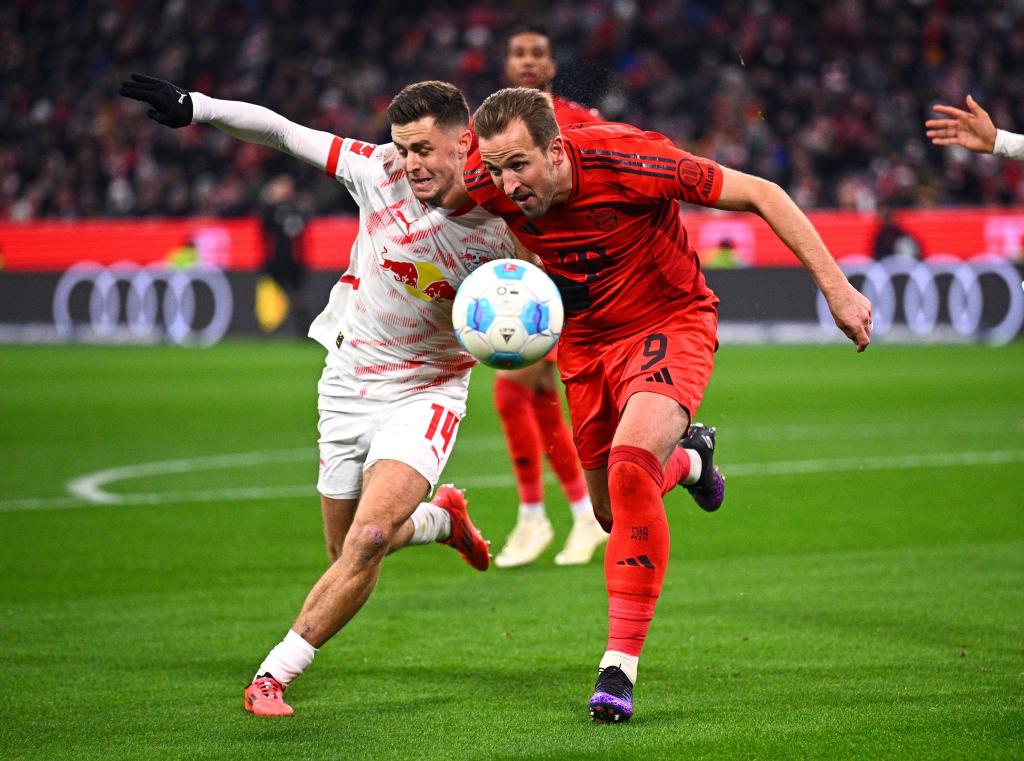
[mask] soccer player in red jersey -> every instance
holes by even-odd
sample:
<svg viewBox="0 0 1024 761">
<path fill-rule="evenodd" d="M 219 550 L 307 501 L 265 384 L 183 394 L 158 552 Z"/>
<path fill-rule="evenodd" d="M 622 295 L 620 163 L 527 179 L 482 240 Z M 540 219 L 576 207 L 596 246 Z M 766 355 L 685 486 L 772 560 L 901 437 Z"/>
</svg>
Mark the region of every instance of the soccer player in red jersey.
<svg viewBox="0 0 1024 761">
<path fill-rule="evenodd" d="M 523 26 L 514 30 L 509 36 L 506 44 L 505 77 L 512 86 L 533 88 L 550 94 L 557 122 L 561 126 L 603 120 L 597 109 L 584 106 L 574 101 L 552 93 L 552 85 L 557 73 L 557 64 L 553 56 L 549 37 L 541 26 Z"/>
<path fill-rule="evenodd" d="M 506 439 L 518 487 L 519 503 L 517 522 L 494 562 L 499 569 L 529 565 L 548 547 L 555 536 L 545 509 L 542 458 L 544 452 L 566 495 L 573 518 L 573 525 L 562 550 L 553 558 L 556 565 L 579 565 L 588 563 L 597 549 L 607 541 L 607 535 L 596 521 L 570 431 L 563 414 L 554 371 L 554 350 L 545 360 L 522 369 L 498 371 L 495 379 L 494 400 Z M 557 67 L 547 33 L 541 27 L 526 26 L 515 29 L 508 37 L 505 48 L 505 76 L 512 86 L 531 87 L 550 94 Z M 598 111 L 552 94 L 556 118 L 560 126 L 601 120 Z"/>
<path fill-rule="evenodd" d="M 712 370 L 716 341 L 718 299 L 706 285 L 675 201 L 759 214 L 800 259 L 824 295 L 837 325 L 862 351 L 870 342 L 871 312 L 870 302 L 850 285 L 807 218 L 779 186 L 680 150 L 662 135 L 621 124 L 583 125 L 560 132 L 549 98 L 534 89 L 508 88 L 488 97 L 472 118 L 480 149 L 467 160 L 466 184 L 471 196 L 485 208 L 503 217 L 525 248 L 537 254 L 561 289 L 567 317 L 557 359 L 566 388 L 575 439 L 597 516 L 612 531 L 604 559 L 609 604 L 609 638 L 589 708 L 594 721 L 625 721 L 631 717 L 638 659 L 652 619 L 669 557 L 669 534 L 662 499 L 666 492 L 711 463 L 692 460 L 679 443 L 700 403 Z M 695 497 L 714 500 L 720 481 L 705 484 L 703 472 L 695 488 L 712 490 Z"/>
</svg>

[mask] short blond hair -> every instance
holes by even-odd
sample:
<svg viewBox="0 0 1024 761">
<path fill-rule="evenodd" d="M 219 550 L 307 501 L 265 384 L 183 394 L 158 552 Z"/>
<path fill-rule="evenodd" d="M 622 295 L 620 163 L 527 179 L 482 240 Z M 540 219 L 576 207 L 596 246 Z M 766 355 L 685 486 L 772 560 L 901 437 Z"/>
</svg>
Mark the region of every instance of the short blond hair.
<svg viewBox="0 0 1024 761">
<path fill-rule="evenodd" d="M 542 149 L 546 148 L 552 139 L 560 134 L 551 98 L 548 94 L 533 88 L 518 87 L 499 90 L 486 98 L 474 114 L 472 128 L 479 137 L 486 139 L 505 131 L 514 120 L 521 119 L 535 144 Z"/>
</svg>

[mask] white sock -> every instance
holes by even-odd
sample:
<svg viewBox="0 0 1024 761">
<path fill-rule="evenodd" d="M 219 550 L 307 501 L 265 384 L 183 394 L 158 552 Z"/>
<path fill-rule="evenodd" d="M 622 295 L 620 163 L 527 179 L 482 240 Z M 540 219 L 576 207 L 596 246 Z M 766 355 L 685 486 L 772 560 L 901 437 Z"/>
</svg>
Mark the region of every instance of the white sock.
<svg viewBox="0 0 1024 761">
<path fill-rule="evenodd" d="M 688 454 L 690 461 L 690 469 L 688 475 L 684 478 L 682 482 L 684 486 L 689 486 L 695 484 L 699 479 L 702 473 L 702 464 L 700 456 L 696 450 L 684 448 L 684 451 Z"/>
<path fill-rule="evenodd" d="M 426 544 L 447 539 L 451 533 L 451 518 L 449 513 L 440 506 L 426 502 L 419 505 L 411 516 L 414 528 L 413 536 L 409 543 L 411 545 L 419 545 Z"/>
<path fill-rule="evenodd" d="M 283 685 L 287 685 L 307 668 L 316 654 L 317 650 L 293 630 L 289 630 L 284 639 L 272 649 L 258 669 L 254 679 L 268 673 Z"/>
<path fill-rule="evenodd" d="M 618 651 L 608 650 L 603 656 L 599 665 L 599 669 L 603 669 L 612 666 L 618 666 L 626 675 L 635 686 L 637 679 L 637 675 L 639 656 L 633 656 Z"/>
<path fill-rule="evenodd" d="M 546 517 L 546 512 L 544 502 L 537 502 L 535 503 L 520 503 L 519 508 L 519 518 L 531 518 Z"/>
<path fill-rule="evenodd" d="M 572 516 L 575 521 L 588 518 L 593 518 L 593 507 L 589 495 L 585 495 L 584 497 L 569 504 Z"/>
</svg>

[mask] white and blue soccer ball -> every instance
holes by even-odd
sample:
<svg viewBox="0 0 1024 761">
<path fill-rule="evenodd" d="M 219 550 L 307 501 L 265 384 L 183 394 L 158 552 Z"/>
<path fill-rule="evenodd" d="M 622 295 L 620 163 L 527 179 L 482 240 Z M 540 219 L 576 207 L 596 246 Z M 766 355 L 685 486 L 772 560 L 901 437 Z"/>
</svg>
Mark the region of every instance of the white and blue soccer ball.
<svg viewBox="0 0 1024 761">
<path fill-rule="evenodd" d="M 466 351 L 487 366 L 505 369 L 525 367 L 543 358 L 555 346 L 562 331 L 564 316 L 562 301 L 556 285 L 540 268 L 521 260 L 495 260 L 478 267 L 462 283 L 453 302 L 452 318 L 456 337 Z"/>
</svg>

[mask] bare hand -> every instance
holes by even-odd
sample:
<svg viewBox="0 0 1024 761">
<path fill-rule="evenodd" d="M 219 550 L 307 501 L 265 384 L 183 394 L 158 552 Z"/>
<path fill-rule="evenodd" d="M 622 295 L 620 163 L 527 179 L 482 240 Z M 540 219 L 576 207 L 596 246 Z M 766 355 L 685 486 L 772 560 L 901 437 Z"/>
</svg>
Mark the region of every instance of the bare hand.
<svg viewBox="0 0 1024 761">
<path fill-rule="evenodd" d="M 870 339 L 872 327 L 872 310 L 870 301 L 847 282 L 845 286 L 834 292 L 825 294 L 831 312 L 837 326 L 856 346 L 858 352 L 863 352 L 870 343 Z"/>
<path fill-rule="evenodd" d="M 515 253 L 516 258 L 526 261 L 538 267 L 542 270 L 546 271 L 542 259 L 537 255 L 527 249 L 518 238 L 512 236 Z"/>
<path fill-rule="evenodd" d="M 978 153 L 993 153 L 996 136 L 996 129 L 989 115 L 971 96 L 967 94 L 966 101 L 969 112 L 947 105 L 935 105 L 932 110 L 952 117 L 948 119 L 933 119 L 925 121 L 926 135 L 936 145 L 960 145 Z"/>
</svg>

